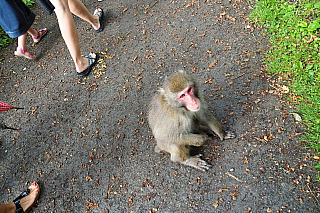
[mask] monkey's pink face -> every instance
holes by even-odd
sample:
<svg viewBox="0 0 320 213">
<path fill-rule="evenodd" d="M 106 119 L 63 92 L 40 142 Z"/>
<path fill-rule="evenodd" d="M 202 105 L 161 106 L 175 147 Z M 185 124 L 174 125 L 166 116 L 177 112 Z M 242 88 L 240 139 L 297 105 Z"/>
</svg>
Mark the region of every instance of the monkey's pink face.
<svg viewBox="0 0 320 213">
<path fill-rule="evenodd" d="M 187 109 L 191 111 L 198 111 L 200 108 L 200 104 L 199 100 L 194 94 L 194 88 L 191 84 L 190 86 L 186 87 L 183 91 L 178 94 L 177 99 L 182 102 L 185 103 Z"/>
</svg>

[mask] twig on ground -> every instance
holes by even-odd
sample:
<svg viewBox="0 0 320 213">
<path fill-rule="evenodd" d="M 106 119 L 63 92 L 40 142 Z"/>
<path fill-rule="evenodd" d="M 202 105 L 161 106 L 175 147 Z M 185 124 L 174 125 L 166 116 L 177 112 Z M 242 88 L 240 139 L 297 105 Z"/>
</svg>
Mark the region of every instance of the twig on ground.
<svg viewBox="0 0 320 213">
<path fill-rule="evenodd" d="M 228 172 L 226 172 L 227 175 L 242 183 L 244 183 L 246 182 L 239 179 L 233 175 Z"/>
</svg>

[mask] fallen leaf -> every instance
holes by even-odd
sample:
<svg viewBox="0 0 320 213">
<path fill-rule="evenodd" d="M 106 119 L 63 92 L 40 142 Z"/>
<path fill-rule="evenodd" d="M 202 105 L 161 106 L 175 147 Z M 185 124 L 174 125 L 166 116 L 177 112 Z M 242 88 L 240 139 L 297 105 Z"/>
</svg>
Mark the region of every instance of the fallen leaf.
<svg viewBox="0 0 320 213">
<path fill-rule="evenodd" d="M 209 63 L 209 68 L 211 68 L 217 65 L 217 60 L 214 60 L 210 65 Z"/>
<path fill-rule="evenodd" d="M 218 206 L 218 200 L 215 200 L 213 204 L 213 205 L 216 209 Z"/>
<path fill-rule="evenodd" d="M 282 89 L 284 92 L 285 93 L 289 93 L 290 90 L 289 89 L 287 86 L 283 85 L 282 88 Z"/>
<path fill-rule="evenodd" d="M 302 120 L 301 116 L 297 113 L 289 113 L 292 114 L 295 120 L 299 122 Z"/>
</svg>

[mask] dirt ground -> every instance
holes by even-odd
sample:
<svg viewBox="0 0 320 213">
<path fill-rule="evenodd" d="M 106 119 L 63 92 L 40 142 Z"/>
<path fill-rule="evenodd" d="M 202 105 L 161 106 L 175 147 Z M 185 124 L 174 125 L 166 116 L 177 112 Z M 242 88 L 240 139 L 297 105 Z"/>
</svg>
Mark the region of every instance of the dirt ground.
<svg viewBox="0 0 320 213">
<path fill-rule="evenodd" d="M 48 27 L 49 33 L 38 45 L 32 46 L 30 36 L 28 40 L 29 50 L 40 58 L 34 62 L 12 56 L 16 44 L 0 50 L 2 60 L 0 75 L 1 92 L 0 100 L 26 109 L 1 112 L 0 118 L 6 125 L 20 128 L 20 131 L 6 130 L 0 131 L 0 202 L 10 202 L 35 179 L 41 184 L 41 193 L 37 207 L 32 212 L 300 212 L 319 212 L 320 191 L 314 167 L 313 154 L 298 140 L 305 128 L 296 122 L 291 113 L 296 110 L 285 103 L 273 81 L 278 77 L 264 74 L 263 58 L 268 48 L 268 38 L 263 33 L 263 29 L 257 28 L 247 19 L 254 3 L 238 0 L 196 1 L 133 0 L 129 1 L 111 0 L 95 1 L 83 0 L 91 13 L 98 6 L 104 8 L 106 25 L 103 32 L 98 34 L 85 21 L 75 18 L 81 44 L 81 51 L 85 55 L 92 51 L 98 52 L 101 58 L 94 71 L 87 77 L 77 77 L 74 65 L 60 33 L 55 14 L 48 15 L 38 6 L 33 10 L 38 16 L 33 28 Z M 155 142 L 147 122 L 148 104 L 165 76 L 182 68 L 196 78 L 213 114 L 222 121 L 225 128 L 236 132 L 237 138 L 222 142 L 215 136 L 211 145 L 202 147 L 200 151 L 212 167 L 207 173 L 172 162 L 168 153 L 156 154 L 154 150 Z"/>
</svg>

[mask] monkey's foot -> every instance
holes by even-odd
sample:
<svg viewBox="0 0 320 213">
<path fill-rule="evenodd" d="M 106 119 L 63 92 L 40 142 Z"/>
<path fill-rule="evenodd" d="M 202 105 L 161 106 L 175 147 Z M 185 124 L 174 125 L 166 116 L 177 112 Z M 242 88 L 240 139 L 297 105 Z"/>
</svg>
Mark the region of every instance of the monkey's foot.
<svg viewBox="0 0 320 213">
<path fill-rule="evenodd" d="M 202 154 L 198 154 L 200 155 L 193 156 L 188 159 L 184 162 L 182 162 L 183 164 L 193 167 L 202 171 L 207 171 L 210 167 L 211 169 L 211 165 L 209 164 L 205 161 L 199 158 L 203 155 Z"/>
<path fill-rule="evenodd" d="M 234 133 L 235 132 L 230 131 L 226 131 L 226 137 L 225 135 L 224 139 L 231 139 L 236 137 Z"/>
<path fill-rule="evenodd" d="M 154 149 L 154 150 L 156 153 L 160 153 L 162 150 L 156 145 Z"/>
</svg>

